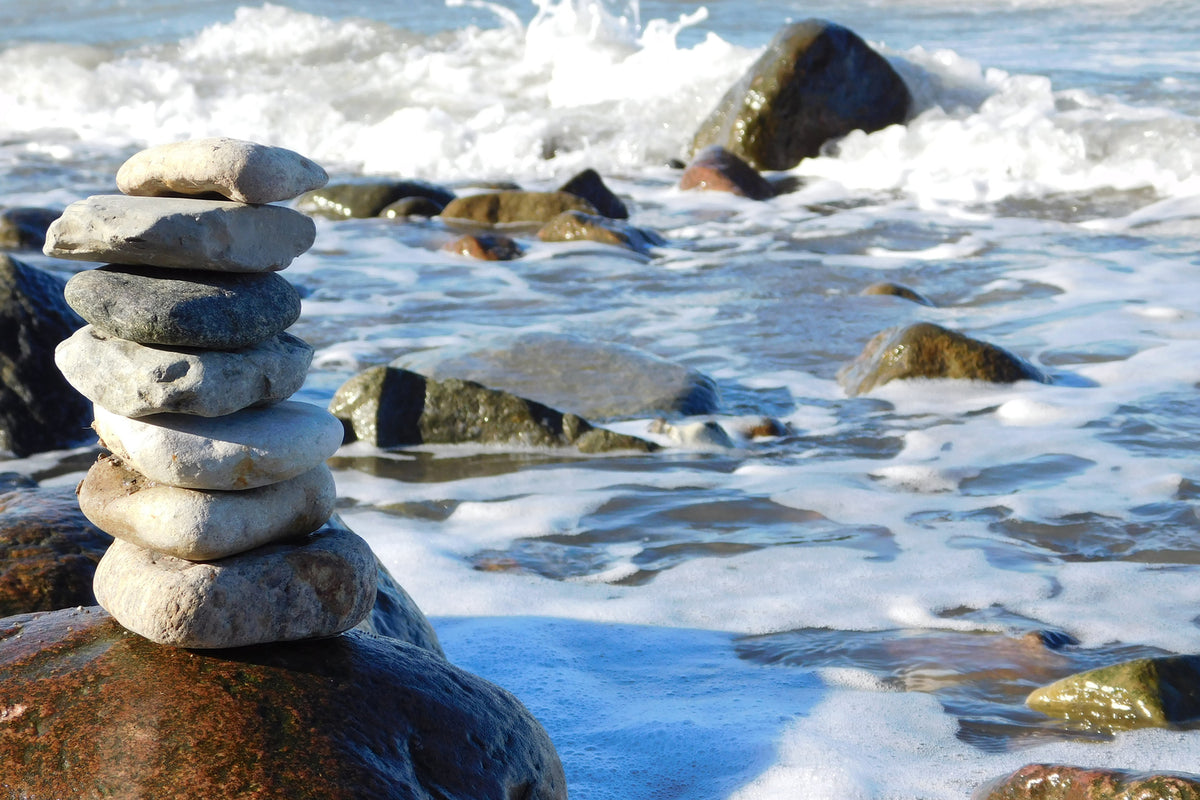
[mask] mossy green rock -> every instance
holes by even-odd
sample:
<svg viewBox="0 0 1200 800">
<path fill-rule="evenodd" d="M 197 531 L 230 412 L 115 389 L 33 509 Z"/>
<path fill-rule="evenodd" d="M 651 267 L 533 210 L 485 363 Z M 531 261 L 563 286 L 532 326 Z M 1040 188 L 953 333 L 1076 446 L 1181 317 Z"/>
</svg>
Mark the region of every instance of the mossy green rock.
<svg viewBox="0 0 1200 800">
<path fill-rule="evenodd" d="M 544 224 L 563 212 L 573 210 L 595 215 L 598 211 L 589 201 L 565 191 L 545 192 L 511 191 L 501 191 L 472 195 L 458 198 L 446 205 L 440 216 L 446 220 L 472 223 L 485 226 L 508 224 Z"/>
<path fill-rule="evenodd" d="M 373 367 L 350 379 L 337 391 L 328 409 L 345 424 L 348 441 L 359 439 L 381 448 L 421 444 L 455 444 L 472 443 L 514 445 L 524 447 L 561 447 L 573 445 L 588 453 L 627 450 L 647 452 L 657 448 L 652 443 L 630 436 L 599 430 L 575 414 L 564 414 L 539 403 L 461 379 L 433 380 L 414 372 L 393 367 Z"/>
<path fill-rule="evenodd" d="M 972 800 L 1200 800 L 1200 776 L 1181 773 L 1142 773 L 1110 769 L 1098 769 L 1052 764 L 1030 764 L 981 786 L 972 796 Z"/>
<path fill-rule="evenodd" d="M 1134 660 L 1072 675 L 1032 692 L 1026 700 L 1028 706 L 1047 715 L 1062 718 L 1087 728 L 1107 731 L 1151 727 L 1173 727 L 1200 722 L 1200 656 L 1186 655 Z"/>
<path fill-rule="evenodd" d="M 691 148 L 693 154 L 711 145 L 720 145 L 760 170 L 785 170 L 794 167 L 801 159 L 816 156 L 824 143 L 858 129 L 871 132 L 906 120 L 912 99 L 906 85 L 886 61 L 851 30 L 826 21 L 811 19 L 787 26 L 777 34 L 762 55 L 726 94 L 696 132 Z"/>
<path fill-rule="evenodd" d="M 355 218 L 366 218 L 378 216 L 390 205 L 407 198 L 426 198 L 440 207 L 454 199 L 454 193 L 441 187 L 421 181 L 407 180 L 385 180 L 332 184 L 303 194 L 297 201 L 297 209 L 307 213 L 336 219 Z"/>
<path fill-rule="evenodd" d="M 6 796 L 35 800 L 58 798 L 257 798 L 261 800 L 480 800 L 566 800 L 562 765 L 546 732 L 518 700 L 504 690 L 419 647 L 358 631 L 324 639 L 201 652 L 158 645 L 125 630 L 100 607 L 10 617 L 0 622 L 0 784 Z"/>
<path fill-rule="evenodd" d="M 838 381 L 850 396 L 861 395 L 892 380 L 923 378 L 943 378 L 1008 383 L 1024 380 L 1048 382 L 1048 378 L 1034 366 L 1004 349 L 931 323 L 919 323 L 910 326 L 885 330 L 876 335 L 866 346 L 858 358 L 838 373 Z"/>
</svg>

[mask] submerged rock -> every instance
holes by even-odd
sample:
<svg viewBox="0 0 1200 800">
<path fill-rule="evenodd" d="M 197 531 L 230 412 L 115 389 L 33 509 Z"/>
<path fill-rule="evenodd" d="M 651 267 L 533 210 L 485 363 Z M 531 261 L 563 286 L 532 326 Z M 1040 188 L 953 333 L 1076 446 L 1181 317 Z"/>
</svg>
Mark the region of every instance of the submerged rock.
<svg viewBox="0 0 1200 800">
<path fill-rule="evenodd" d="M 563 184 L 558 191 L 570 193 L 586 200 L 604 217 L 615 219 L 627 219 L 629 215 L 628 210 L 623 201 L 609 189 L 595 170 L 590 168 L 582 171 Z"/>
<path fill-rule="evenodd" d="M 447 243 L 442 249 L 449 252 L 485 261 L 505 261 L 517 259 L 523 254 L 522 248 L 515 240 L 508 236 L 487 234 L 467 234 Z"/>
<path fill-rule="evenodd" d="M 0 253 L 0 451 L 8 451 L 19 457 L 74 445 L 91 438 L 88 426 L 91 420 L 91 404 L 52 366 L 55 346 L 85 324 L 63 299 L 64 282 L 54 275 Z"/>
<path fill-rule="evenodd" d="M 1071 675 L 1031 693 L 1025 702 L 1029 707 L 1048 715 L 1064 719 L 1086 728 L 1107 731 L 1151 727 L 1175 727 L 1200 721 L 1200 655 L 1139 659 Z"/>
<path fill-rule="evenodd" d="M 723 147 L 715 145 L 699 151 L 685 170 L 679 182 L 679 189 L 725 192 L 755 200 L 765 200 L 775 196 L 775 189 L 761 174 L 742 159 Z"/>
<path fill-rule="evenodd" d="M 346 426 L 347 441 L 358 439 L 382 448 L 421 444 L 455 444 L 472 443 L 516 445 L 526 447 L 560 447 L 573 445 L 586 454 L 628 449 L 647 453 L 657 447 L 644 440 L 593 427 L 589 422 L 573 414 L 564 414 L 542 404 L 471 382 L 452 378 L 440 382 L 407 370 L 391 367 L 373 367 L 348 380 L 336 393 L 328 409 Z"/>
<path fill-rule="evenodd" d="M 36 207 L 14 207 L 0 210 L 0 249 L 25 250 L 41 252 L 45 242 L 46 233 L 49 227 L 60 215 L 61 211 Z"/>
<path fill-rule="evenodd" d="M 665 241 L 656 233 L 636 227 L 620 220 L 573 210 L 564 212 L 553 218 L 538 231 L 538 238 L 545 242 L 591 241 L 625 248 L 645 255 L 654 247 L 663 245 Z"/>
<path fill-rule="evenodd" d="M 407 198 L 426 198 L 442 207 L 455 198 L 454 193 L 445 188 L 421 181 L 411 180 L 378 180 L 333 184 L 303 194 L 297 201 L 297 209 L 306 213 L 338 219 L 377 217 L 392 204 Z"/>
<path fill-rule="evenodd" d="M 587 200 L 565 191 L 551 192 L 501 191 L 467 196 L 455 199 L 444 208 L 440 216 L 446 220 L 472 223 L 488 226 L 504 224 L 535 223 L 545 223 L 564 211 L 576 210 L 591 214 L 597 213 L 596 208 Z"/>
<path fill-rule="evenodd" d="M 838 381 L 850 396 L 864 394 L 892 380 L 923 378 L 945 378 L 1007 383 L 1025 380 L 1048 382 L 1048 378 L 1038 369 L 1022 359 L 999 347 L 929 323 L 919 323 L 909 326 L 882 331 L 869 342 L 856 360 L 838 372 Z"/>
<path fill-rule="evenodd" d="M 217 651 L 195 651 L 158 645 L 127 632 L 99 607 L 7 618 L 0 623 L 0 690 L 3 734 L 0 738 L 0 786 L 25 800 L 120 797 L 189 798 L 255 797 L 265 800 L 387 800 L 436 797 L 445 800 L 567 800 L 565 778 L 555 748 L 542 727 L 513 695 L 419 647 L 357 631 L 326 639 Z"/>
<path fill-rule="evenodd" d="M 731 87 L 696 133 L 691 146 L 692 154 L 714 144 L 724 147 L 759 170 L 785 170 L 794 167 L 801 159 L 816 156 L 824 143 L 858 129 L 869 132 L 906 121 L 912 98 L 902 79 L 885 60 L 852 31 L 830 22 L 811 19 L 787 26 L 778 33 L 754 65 Z"/>
<path fill-rule="evenodd" d="M 387 205 L 379 212 L 378 216 L 391 219 L 399 219 L 411 217 L 431 218 L 439 215 L 445 206 L 432 198 L 417 196 L 403 198 Z"/>
<path fill-rule="evenodd" d="M 92 581 L 95 567 L 113 539 L 89 522 L 79 509 L 74 493 L 69 487 L 51 488 L 23 486 L 11 489 L 0 488 L 0 617 L 37 611 L 45 611 L 95 603 Z"/>
<path fill-rule="evenodd" d="M 633 347 L 558 334 L 535 333 L 500 339 L 488 345 L 466 348 L 447 348 L 410 354 L 393 362 L 393 366 L 410 369 L 434 379 L 461 378 L 532 399 L 555 408 L 568 409 L 592 420 L 667 414 L 689 416 L 715 413 L 720 407 L 719 391 L 712 379 L 694 370 Z"/>
<path fill-rule="evenodd" d="M 1200 800 L 1200 775 L 1177 773 L 1144 773 L 1104 768 L 1091 768 L 1052 764 L 1030 764 L 981 786 L 972 796 L 972 800 Z"/>
<path fill-rule="evenodd" d="M 904 285 L 892 282 L 876 282 L 863 289 L 861 294 L 865 296 L 895 296 L 924 306 L 935 306 L 933 302 L 914 290 Z"/>
</svg>

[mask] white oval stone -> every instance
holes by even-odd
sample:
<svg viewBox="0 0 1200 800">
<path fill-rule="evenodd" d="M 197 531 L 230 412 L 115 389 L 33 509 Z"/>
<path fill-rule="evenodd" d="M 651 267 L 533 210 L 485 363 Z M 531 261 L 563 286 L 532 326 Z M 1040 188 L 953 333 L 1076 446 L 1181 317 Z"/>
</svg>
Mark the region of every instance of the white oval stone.
<svg viewBox="0 0 1200 800">
<path fill-rule="evenodd" d="M 126 161 L 118 171 L 116 179 L 119 190 L 128 195 L 158 196 L 218 194 L 238 202 L 260 204 L 287 200 L 324 186 L 328 180 L 327 172 L 311 160 L 291 150 L 230 138 L 208 138 L 166 144 L 141 151 Z"/>
<path fill-rule="evenodd" d="M 70 204 L 48 229 L 43 252 L 52 257 L 128 265 L 243 273 L 277 271 L 286 268 L 294 258 L 309 249 L 315 241 L 315 225 L 310 217 L 289 208 L 273 205 L 253 206 L 224 201 L 189 198 L 163 198 L 98 195 Z"/>
<path fill-rule="evenodd" d="M 227 415 L 252 406 L 269 405 L 286 399 L 303 387 L 314 349 L 302 340 L 285 332 L 245 350 L 229 351 L 191 349 L 181 350 L 145 345 L 106 334 L 89 324 L 58 345 L 55 351 L 55 363 L 71 385 L 90 400 L 117 415 L 134 418 L 160 413 L 179 413 L 210 417 Z"/>
<path fill-rule="evenodd" d="M 214 562 L 190 562 L 116 539 L 96 568 L 93 587 L 98 603 L 126 628 L 157 643 L 190 648 L 225 648 L 329 636 L 352 628 L 367 616 L 375 600 L 377 574 L 374 556 L 368 544 L 335 519 L 321 529 L 293 543 L 273 544 Z"/>
<path fill-rule="evenodd" d="M 287 480 L 320 465 L 338 449 L 343 437 L 342 423 L 323 409 L 307 403 L 285 401 L 269 407 L 245 409 L 227 416 L 209 418 L 180 414 L 159 414 L 132 420 L 112 413 L 97 404 L 94 408 L 94 426 L 102 445 L 137 471 L 156 482 L 187 488 L 214 490 L 244 490 Z"/>
<path fill-rule="evenodd" d="M 102 457 L 91 467 L 77 490 L 80 509 L 93 524 L 118 539 L 183 559 L 199 561 L 223 558 L 283 539 L 310 533 L 325 524 L 333 512 L 337 489 L 331 472 L 324 464 L 285 481 L 242 491 L 214 491 L 190 489 L 155 483 L 114 457 Z"/>
</svg>

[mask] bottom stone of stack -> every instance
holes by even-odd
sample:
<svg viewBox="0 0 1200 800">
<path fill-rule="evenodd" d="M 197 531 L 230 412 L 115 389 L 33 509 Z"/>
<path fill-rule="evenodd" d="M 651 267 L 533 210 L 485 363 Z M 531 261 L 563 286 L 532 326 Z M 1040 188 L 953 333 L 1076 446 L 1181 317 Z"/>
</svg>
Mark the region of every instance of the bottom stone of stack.
<svg viewBox="0 0 1200 800">
<path fill-rule="evenodd" d="M 217 561 L 195 563 L 116 540 L 97 566 L 93 588 L 99 604 L 127 629 L 160 644 L 203 649 L 234 647 L 330 636 L 352 628 L 366 617 L 376 600 L 376 564 L 369 545 L 335 518 L 313 533 L 288 542 L 265 546 Z"/>
</svg>

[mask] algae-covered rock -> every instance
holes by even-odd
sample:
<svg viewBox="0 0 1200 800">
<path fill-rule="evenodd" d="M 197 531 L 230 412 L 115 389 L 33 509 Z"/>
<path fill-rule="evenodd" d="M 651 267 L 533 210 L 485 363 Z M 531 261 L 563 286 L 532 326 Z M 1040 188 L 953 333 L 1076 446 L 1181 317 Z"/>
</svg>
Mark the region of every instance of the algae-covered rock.
<svg viewBox="0 0 1200 800">
<path fill-rule="evenodd" d="M 158 645 L 124 630 L 104 611 L 96 607 L 6 618 L 0 622 L 0 784 L 7 796 L 36 800 L 64 798 L 259 798 L 263 800 L 385 800 L 429 798 L 444 800 L 565 800 L 567 795 L 560 759 L 544 729 L 513 695 L 424 649 L 357 630 L 325 639 L 202 652 Z"/>
<path fill-rule="evenodd" d="M 787 26 L 778 33 L 754 65 L 731 87 L 696 133 L 691 146 L 692 154 L 711 145 L 721 145 L 760 170 L 785 170 L 794 167 L 801 159 L 816 156 L 824 143 L 858 129 L 869 132 L 906 121 L 912 98 L 902 79 L 883 58 L 853 32 L 834 23 L 811 19 Z"/>
<path fill-rule="evenodd" d="M 479 194 L 458 198 L 446 205 L 440 216 L 449 221 L 465 222 L 488 226 L 504 224 L 536 223 L 542 225 L 564 211 L 574 210 L 596 215 L 597 210 L 590 202 L 574 194 L 562 191 L 552 192 L 500 191 Z"/>
<path fill-rule="evenodd" d="M 1113 769 L 1082 767 L 1052 764 L 1030 764 L 981 786 L 972 796 L 972 800 L 1200 800 L 1200 775 L 1180 773 L 1144 773 Z"/>
<path fill-rule="evenodd" d="M 663 245 L 665 241 L 656 233 L 636 227 L 623 221 L 573 210 L 564 212 L 554 217 L 538 231 L 538 238 L 545 242 L 591 241 L 615 246 L 646 254 L 654 247 Z"/>
<path fill-rule="evenodd" d="M 297 208 L 303 212 L 336 219 L 353 218 L 366 218 L 378 216 L 390 205 L 406 198 L 427 198 L 439 206 L 444 206 L 454 199 L 455 194 L 447 189 L 425 182 L 413 180 L 370 180 L 357 182 L 331 184 L 319 189 L 305 193 L 297 201 Z"/>
<path fill-rule="evenodd" d="M 656 448 L 652 443 L 630 436 L 610 432 L 595 434 L 593 425 L 573 414 L 564 414 L 539 403 L 456 378 L 438 382 L 411 371 L 390 367 L 373 367 L 350 379 L 337 391 L 328 410 L 344 422 L 348 442 L 356 438 L 382 448 L 421 444 L 454 444 L 471 443 L 515 445 L 525 447 L 559 447 L 575 445 L 585 452 L 624 450 L 648 452 Z"/>
<path fill-rule="evenodd" d="M 1200 722 L 1200 656 L 1185 655 L 1167 657 L 1139 659 L 1071 675 L 1031 693 L 1025 702 L 1030 708 L 1089 728 L 1101 730 L 1123 730 L 1148 727 L 1172 727 Z"/>
<path fill-rule="evenodd" d="M 857 358 L 838 373 L 838 381 L 850 396 L 864 394 L 892 380 L 923 378 L 944 378 L 1006 383 L 1022 380 L 1048 381 L 1047 377 L 1034 366 L 1002 348 L 929 323 L 919 323 L 905 327 L 888 329 L 876 335 Z"/>
</svg>

